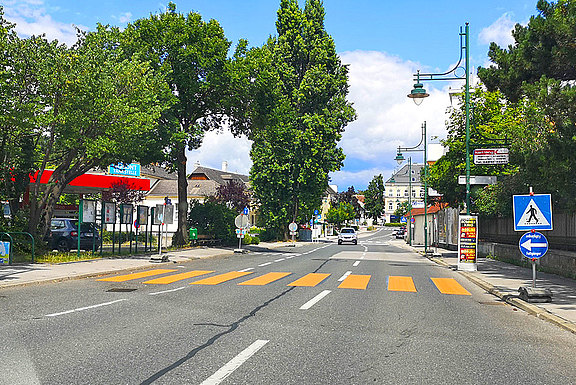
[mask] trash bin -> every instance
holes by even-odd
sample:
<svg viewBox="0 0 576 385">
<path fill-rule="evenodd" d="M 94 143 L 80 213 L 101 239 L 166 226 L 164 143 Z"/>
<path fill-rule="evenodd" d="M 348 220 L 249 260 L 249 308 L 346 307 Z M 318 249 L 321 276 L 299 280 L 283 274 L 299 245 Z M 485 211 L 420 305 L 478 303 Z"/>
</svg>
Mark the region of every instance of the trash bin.
<svg viewBox="0 0 576 385">
<path fill-rule="evenodd" d="M 190 228 L 189 231 L 189 240 L 193 241 L 198 239 L 198 232 L 196 228 Z"/>
</svg>

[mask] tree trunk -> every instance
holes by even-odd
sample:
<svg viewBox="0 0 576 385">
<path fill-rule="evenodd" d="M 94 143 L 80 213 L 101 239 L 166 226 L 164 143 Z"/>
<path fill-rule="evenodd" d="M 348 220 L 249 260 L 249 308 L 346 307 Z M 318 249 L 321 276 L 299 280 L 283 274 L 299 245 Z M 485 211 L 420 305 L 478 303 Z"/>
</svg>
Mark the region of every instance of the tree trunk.
<svg viewBox="0 0 576 385">
<path fill-rule="evenodd" d="M 177 161 L 178 187 L 178 227 L 172 241 L 173 246 L 181 246 L 187 243 L 187 215 L 188 211 L 187 194 L 187 187 L 188 185 L 186 171 L 186 164 L 187 160 L 185 152 L 185 145 L 181 144 L 176 153 Z"/>
</svg>

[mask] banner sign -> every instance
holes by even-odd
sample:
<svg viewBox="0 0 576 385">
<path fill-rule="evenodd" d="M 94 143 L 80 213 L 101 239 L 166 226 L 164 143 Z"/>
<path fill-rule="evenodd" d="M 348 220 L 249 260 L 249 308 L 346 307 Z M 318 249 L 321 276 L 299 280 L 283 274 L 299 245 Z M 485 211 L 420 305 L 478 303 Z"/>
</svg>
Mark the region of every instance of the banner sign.
<svg viewBox="0 0 576 385">
<path fill-rule="evenodd" d="M 127 165 L 123 164 L 110 165 L 108 169 L 108 173 L 112 175 L 124 175 L 137 177 L 141 177 L 141 168 L 140 164 L 132 163 Z"/>
<path fill-rule="evenodd" d="M 463 215 L 459 217 L 459 223 L 458 252 L 458 262 L 459 270 L 462 265 L 470 265 L 467 269 L 467 267 L 462 268 L 462 270 L 476 270 L 475 265 L 477 261 L 478 228 L 478 217 Z M 468 268 L 473 266 L 473 268 Z"/>
</svg>

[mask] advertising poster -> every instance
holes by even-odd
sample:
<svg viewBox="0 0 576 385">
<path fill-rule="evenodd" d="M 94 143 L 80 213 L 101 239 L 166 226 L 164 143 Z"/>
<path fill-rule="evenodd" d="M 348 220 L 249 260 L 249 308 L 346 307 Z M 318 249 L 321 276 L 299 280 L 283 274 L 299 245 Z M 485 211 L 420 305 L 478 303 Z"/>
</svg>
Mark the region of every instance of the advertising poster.
<svg viewBox="0 0 576 385">
<path fill-rule="evenodd" d="M 82 200 L 83 207 L 82 208 L 82 222 L 85 223 L 95 223 L 96 221 L 96 201 L 88 200 Z"/>
<path fill-rule="evenodd" d="M 146 206 L 137 206 L 137 219 L 138 223 L 140 226 L 147 225 L 148 223 L 148 207 Z"/>
<path fill-rule="evenodd" d="M 475 216 L 459 216 L 458 259 L 458 266 L 459 270 L 477 270 L 476 266 L 477 258 L 478 230 L 478 218 Z"/>
<path fill-rule="evenodd" d="M 132 224 L 133 212 L 133 208 L 132 204 L 121 204 L 120 207 L 121 220 L 120 224 Z"/>
<path fill-rule="evenodd" d="M 116 204 L 112 202 L 104 202 L 103 204 L 104 212 L 103 217 L 104 215 L 104 223 L 107 224 L 112 224 L 116 223 Z"/>
</svg>

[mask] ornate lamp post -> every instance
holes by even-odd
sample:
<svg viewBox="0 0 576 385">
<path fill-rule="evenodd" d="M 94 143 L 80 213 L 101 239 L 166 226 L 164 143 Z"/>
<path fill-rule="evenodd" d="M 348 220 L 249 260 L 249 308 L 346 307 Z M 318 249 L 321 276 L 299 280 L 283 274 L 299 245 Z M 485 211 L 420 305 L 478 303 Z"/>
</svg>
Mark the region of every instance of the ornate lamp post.
<svg viewBox="0 0 576 385">
<path fill-rule="evenodd" d="M 470 215 L 470 158 L 469 154 L 470 150 L 470 112 L 469 55 L 469 26 L 467 22 L 463 33 L 460 27 L 460 59 L 454 68 L 444 73 L 421 73 L 419 71 L 414 75 L 416 83 L 414 88 L 408 96 L 418 105 L 422 104 L 423 99 L 429 96 L 423 87 L 421 80 L 459 80 L 465 79 L 465 117 L 466 147 L 465 162 L 466 160 L 466 209 L 467 215 Z M 465 65 L 465 76 L 459 76 L 456 72 L 460 67 L 464 56 Z"/>
<path fill-rule="evenodd" d="M 422 125 L 422 136 L 419 144 L 412 147 L 398 147 L 397 155 L 395 159 L 400 165 L 405 159 L 401 151 L 413 152 L 418 151 L 424 151 L 424 244 L 425 248 L 424 249 L 426 255 L 428 251 L 428 233 L 427 210 L 427 199 L 428 195 L 427 180 L 428 173 L 427 152 L 427 144 L 426 125 L 426 121 Z M 411 158 L 409 158 L 410 176 L 410 194 L 410 198 L 412 193 L 411 184 L 412 177 L 411 174 Z M 423 148 L 419 147 L 423 144 Z M 411 222 L 410 224 L 410 232 L 411 230 Z M 412 239 L 410 234 L 410 240 Z"/>
</svg>

